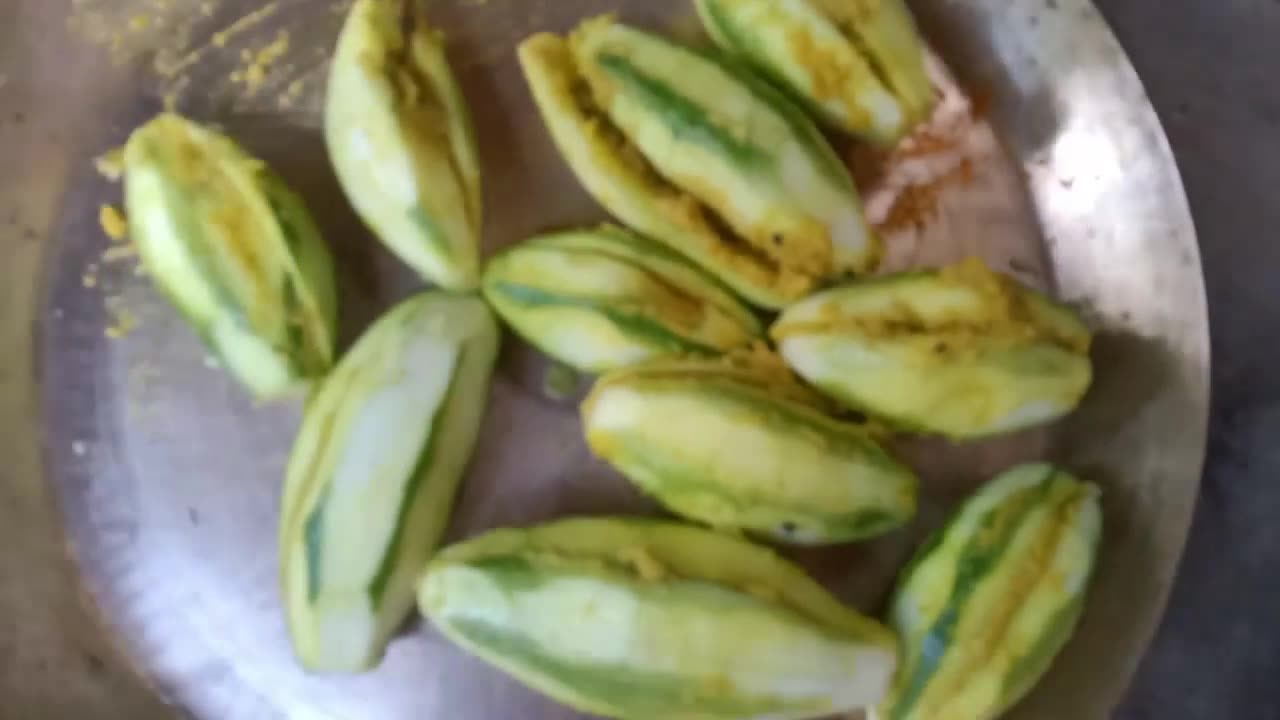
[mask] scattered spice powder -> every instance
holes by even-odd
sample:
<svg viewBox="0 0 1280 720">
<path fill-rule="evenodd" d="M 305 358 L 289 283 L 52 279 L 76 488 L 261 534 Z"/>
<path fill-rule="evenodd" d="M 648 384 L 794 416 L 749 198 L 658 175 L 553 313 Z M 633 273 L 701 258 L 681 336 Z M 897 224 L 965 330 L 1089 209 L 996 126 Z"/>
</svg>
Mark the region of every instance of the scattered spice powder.
<svg viewBox="0 0 1280 720">
<path fill-rule="evenodd" d="M 243 83 L 249 96 L 256 95 L 266 81 L 268 74 L 276 62 L 287 54 L 290 45 L 289 34 L 282 29 L 271 43 L 260 49 L 255 53 L 247 49 L 242 51 L 241 58 L 246 63 L 243 68 L 232 73 L 231 77 L 232 83 Z"/>
<path fill-rule="evenodd" d="M 122 298 L 115 296 L 108 296 L 104 301 L 106 311 L 110 319 L 108 325 L 104 329 L 104 335 L 110 339 L 119 339 L 127 336 L 137 328 L 138 322 L 136 316 L 124 306 L 124 302 Z"/>
<path fill-rule="evenodd" d="M 122 146 L 111 149 L 94 159 L 94 165 L 97 172 L 104 178 L 112 182 L 117 182 L 123 177 L 124 169 L 124 149 Z"/>
<path fill-rule="evenodd" d="M 114 241 L 123 241 L 127 236 L 128 227 L 126 218 L 120 210 L 109 204 L 102 204 L 99 211 L 99 222 L 105 234 Z"/>
<path fill-rule="evenodd" d="M 942 197 L 948 188 L 971 184 L 977 176 L 972 150 L 968 145 L 969 135 L 979 121 L 979 107 L 965 91 L 948 78 L 938 89 L 939 101 L 934 116 L 889 151 L 857 146 L 848 155 L 849 164 L 859 187 L 868 190 L 892 183 L 893 197 L 888 209 L 876 224 L 876 229 L 886 234 L 907 230 L 921 231 L 938 216 Z M 921 164 L 936 165 L 935 169 L 901 184 L 892 180 L 901 166 Z"/>
<path fill-rule="evenodd" d="M 939 197 L 948 186 L 970 184 L 976 176 L 971 158 L 964 158 L 957 166 L 923 184 L 914 184 L 904 187 L 893 203 L 885 219 L 877 225 L 877 229 L 887 232 L 908 229 L 922 230 L 939 212 Z"/>
</svg>

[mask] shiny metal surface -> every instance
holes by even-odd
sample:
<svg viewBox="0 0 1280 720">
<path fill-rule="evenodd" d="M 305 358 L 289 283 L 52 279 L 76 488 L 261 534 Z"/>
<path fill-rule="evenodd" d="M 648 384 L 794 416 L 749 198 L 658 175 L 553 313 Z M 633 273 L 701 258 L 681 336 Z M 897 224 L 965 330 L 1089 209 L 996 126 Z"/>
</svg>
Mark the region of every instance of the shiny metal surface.
<svg viewBox="0 0 1280 720">
<path fill-rule="evenodd" d="M 10 261 L 0 293 L 0 338 L 17 351 L 0 366 L 0 448 L 13 463 L 1 470 L 0 538 L 21 552 L 0 556 L 4 577 L 31 576 L 31 587 L 0 585 L 0 607 L 13 610 L 12 654 L 28 667 L 56 667 L 66 692 L 24 695 L 112 709 L 111 717 L 170 715 L 120 667 L 128 662 L 163 701 L 194 717 L 231 718 L 575 717 L 460 654 L 428 628 L 409 627 L 377 672 L 360 678 L 305 677 L 291 660 L 276 597 L 274 542 L 279 480 L 297 418 L 296 406 L 254 407 L 224 375 L 204 363 L 204 351 L 128 262 L 108 261 L 97 215 L 100 203 L 118 201 L 118 190 L 93 174 L 90 161 L 171 97 L 186 113 L 220 123 L 274 163 L 310 199 L 340 258 L 347 337 L 415 285 L 362 231 L 337 194 L 315 127 L 323 60 L 342 16 L 329 2 L 217 3 L 207 24 L 171 41 L 195 49 L 252 7 L 276 8 L 224 51 L 126 53 L 118 66 L 85 8 L 127 24 L 130 5 L 159 8 L 160 2 L 26 2 L 0 35 L 6 78 L 0 90 L 31 109 L 23 122 L 4 125 L 0 146 L 36 176 L 0 178 L 3 207 L 22 208 L 0 243 Z M 891 215 L 902 186 L 922 175 L 965 179 L 940 185 L 927 224 L 907 223 L 891 234 L 894 265 L 929 264 L 974 252 L 1081 305 L 1098 328 L 1098 384 L 1079 413 L 1061 427 L 971 447 L 916 441 L 901 448 L 925 474 L 925 511 L 911 530 L 878 542 L 798 556 L 839 594 L 874 611 L 910 546 L 983 476 L 1018 459 L 1046 456 L 1062 459 L 1105 486 L 1107 547 L 1080 634 L 1016 718 L 1104 717 L 1118 701 L 1161 613 L 1195 502 L 1207 415 L 1207 321 L 1195 238 L 1179 179 L 1162 132 L 1132 69 L 1099 16 L 1085 0 L 1011 5 L 997 0 L 926 0 L 915 5 L 933 44 L 980 110 L 972 123 L 957 91 L 936 127 L 949 141 L 919 162 L 856 161 L 873 214 Z M 533 115 L 510 51 L 515 40 L 534 29 L 562 29 L 604 7 L 592 0 L 435 2 L 477 115 L 486 169 L 489 251 L 542 229 L 601 217 L 572 181 Z M 543 398 L 540 360 L 510 340 L 482 441 L 457 510 L 452 536 L 573 513 L 652 509 L 585 452 L 572 406 Z M 690 11 L 683 1 L 620 3 L 625 19 L 688 34 Z M 283 27 L 291 33 L 281 64 L 258 91 L 250 93 L 240 52 L 267 49 Z M 57 528 L 63 526 L 87 593 L 88 618 L 74 599 L 81 582 L 62 569 Z M 90 617 L 98 615 L 117 652 L 97 639 Z M 29 629 L 24 617 L 57 619 L 53 631 Z M 46 509 L 45 483 L 60 501 L 61 522 Z M 166 76 L 154 68 L 189 57 L 190 64 Z M 5 678 L 20 694 L 35 673 Z"/>
</svg>

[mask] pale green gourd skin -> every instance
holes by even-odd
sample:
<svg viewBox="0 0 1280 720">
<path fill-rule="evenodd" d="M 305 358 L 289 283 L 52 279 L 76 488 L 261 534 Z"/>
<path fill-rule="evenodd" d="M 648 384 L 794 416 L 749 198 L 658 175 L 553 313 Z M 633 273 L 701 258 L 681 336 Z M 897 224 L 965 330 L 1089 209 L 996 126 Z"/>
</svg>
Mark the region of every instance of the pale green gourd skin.
<svg viewBox="0 0 1280 720">
<path fill-rule="evenodd" d="M 516 332 L 548 355 L 576 369 L 598 373 L 673 355 L 717 355 L 763 338 L 763 328 L 750 309 L 708 275 L 676 253 L 614 226 L 537 236 L 490 259 L 483 276 L 483 292 L 493 308 Z"/>
<path fill-rule="evenodd" d="M 455 494 L 480 429 L 499 341 L 499 329 L 490 311 L 478 297 L 431 292 L 409 299 L 384 316 L 363 336 L 311 398 L 288 467 L 280 525 L 281 583 L 291 637 L 298 660 L 309 670 L 343 672 L 366 670 L 377 663 L 389 638 L 413 606 L 414 584 L 445 530 Z"/>
<path fill-rule="evenodd" d="M 751 303 L 779 309 L 840 273 L 868 271 L 878 263 L 881 246 L 867 225 L 849 173 L 808 118 L 777 91 L 716 57 L 692 51 L 603 17 L 584 22 L 568 39 L 546 34 L 535 35 L 521 44 L 519 54 L 528 82 L 557 147 L 586 189 L 607 209 L 634 230 L 689 257 Z"/>
<path fill-rule="evenodd" d="M 223 366 L 259 399 L 280 397 L 324 375 L 333 362 L 337 312 L 333 269 L 328 250 L 303 202 L 272 170 L 223 135 L 172 113 L 161 114 L 133 132 L 124 150 L 125 195 L 130 235 L 150 276 L 198 332 Z"/>
<path fill-rule="evenodd" d="M 894 638 L 880 626 L 839 603 L 804 573 L 765 548 L 692 526 L 637 518 L 582 518 L 521 530 L 497 530 L 440 552 L 418 587 L 419 608 L 444 634 L 464 648 L 534 688 L 577 709 L 613 718 L 806 718 L 846 711 L 878 702 L 886 690 L 895 664 Z"/>
<path fill-rule="evenodd" d="M 928 116 L 934 102 L 932 85 L 926 71 L 924 48 L 908 9 L 902 0 L 880 0 L 845 2 L 814 0 L 696 0 L 696 5 L 707 31 L 719 46 L 787 89 L 829 125 L 882 145 L 892 145 Z"/>
<path fill-rule="evenodd" d="M 1091 383 L 1090 331 L 1071 310 L 972 261 L 948 269 L 887 276 L 821 292 L 785 310 L 770 331 L 787 363 L 808 382 L 849 407 L 880 418 L 901 429 L 965 439 L 997 435 L 1056 420 L 1076 408 Z"/>
<path fill-rule="evenodd" d="M 934 88 L 928 76 L 922 40 L 905 0 L 876 0 L 853 2 L 846 0 L 808 0 L 815 9 L 840 28 L 847 35 L 856 37 L 855 41 L 873 60 L 875 68 L 903 105 L 910 122 L 923 121 L 928 117 L 936 101 Z"/>
<path fill-rule="evenodd" d="M 475 289 L 479 283 L 482 200 L 479 160 L 469 109 L 445 55 L 443 35 L 418 17 L 410 34 L 404 33 L 399 3 L 382 0 L 357 0 L 349 13 L 332 62 L 325 114 L 325 136 L 330 158 L 347 197 L 370 230 L 423 279 L 450 290 Z"/>
<path fill-rule="evenodd" d="M 744 382 L 736 373 L 698 364 L 659 362 L 602 376 L 582 407 L 584 429 L 592 451 L 616 467 L 637 486 L 676 513 L 721 529 L 747 531 L 792 544 L 819 545 L 862 539 L 887 532 L 911 519 L 916 509 L 917 480 L 910 469 L 894 460 L 862 427 L 833 420 L 819 410 L 783 396 L 763 383 Z"/>
<path fill-rule="evenodd" d="M 890 698 L 879 709 L 877 720 L 990 720 L 1003 714 L 1034 686 L 1069 639 L 1080 616 L 1101 540 L 1102 524 L 1098 488 L 1047 464 L 1019 466 L 1000 475 L 966 501 L 945 527 L 923 547 L 902 574 L 891 605 L 890 622 L 900 638 L 903 661 Z"/>
<path fill-rule="evenodd" d="M 660 38 L 615 23 L 588 21 L 574 34 L 570 46 L 598 105 L 659 173 L 700 200 L 752 246 L 781 261 L 790 262 L 810 272 L 834 274 L 834 270 L 866 270 L 874 245 L 849 173 L 811 123 L 783 99 L 758 82 L 711 57 L 692 52 Z"/>
</svg>

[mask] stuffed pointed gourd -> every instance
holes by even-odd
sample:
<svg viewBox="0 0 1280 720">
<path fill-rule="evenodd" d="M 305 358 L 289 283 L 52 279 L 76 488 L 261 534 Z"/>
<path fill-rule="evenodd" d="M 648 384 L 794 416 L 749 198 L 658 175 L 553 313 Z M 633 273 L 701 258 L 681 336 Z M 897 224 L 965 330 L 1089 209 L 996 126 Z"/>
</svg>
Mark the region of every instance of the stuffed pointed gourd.
<svg viewBox="0 0 1280 720">
<path fill-rule="evenodd" d="M 891 608 L 892 625 L 899 635 L 903 660 L 891 698 L 879 709 L 878 720 L 990 720 L 1004 713 L 1033 687 L 1071 636 L 1080 616 L 1099 547 L 1102 525 L 1098 489 L 1044 463 L 1018 467 L 999 476 L 964 504 L 950 522 L 921 549 L 901 577 Z"/>
<path fill-rule="evenodd" d="M 770 387 L 770 380 L 739 370 L 706 363 L 659 362 L 609 374 L 600 379 L 582 407 L 584 429 L 592 451 L 615 466 L 636 485 L 676 513 L 719 528 L 746 530 L 785 542 L 816 545 L 854 540 L 883 533 L 909 520 L 915 512 L 917 484 L 914 474 L 884 451 L 862 427 L 832 419 L 814 407 L 783 396 Z"/>
<path fill-rule="evenodd" d="M 281 578 L 289 629 L 296 654 L 306 669 L 325 671 L 358 671 L 377 663 L 390 636 L 412 608 L 415 583 L 445 529 L 458 483 L 469 459 L 482 420 L 499 337 L 496 321 L 480 298 L 436 293 L 422 294 L 399 305 L 367 331 L 310 400 L 289 464 L 280 528 Z"/>
<path fill-rule="evenodd" d="M 762 338 L 763 328 L 750 309 L 707 274 L 673 251 L 613 226 L 541 236 L 507 250 L 488 262 L 483 278 L 483 290 L 492 307 L 522 336 L 555 359 L 584 372 L 602 372 L 669 355 L 716 355 Z"/>
<path fill-rule="evenodd" d="M 1074 410 L 1091 383 L 1090 332 L 1078 316 L 1066 307 L 972 260 L 943 270 L 888 276 L 821 292 L 785 310 L 771 330 L 783 357 L 798 374 L 842 403 L 908 429 L 962 439 L 989 436 L 1052 421 Z"/>
<path fill-rule="evenodd" d="M 527 530 L 498 530 L 444 550 L 431 564 L 419 588 L 419 607 L 445 635 L 476 655 L 536 689 L 579 710 L 615 718 L 782 719 L 816 717 L 875 704 L 884 696 L 895 668 L 895 640 L 883 627 L 841 604 L 801 571 L 766 548 L 696 527 L 655 520 L 596 518 L 567 520 Z"/>
<path fill-rule="evenodd" d="M 478 285 L 481 223 L 480 165 L 467 105 L 445 56 L 443 36 L 414 12 L 415 3 L 386 0 L 356 0 L 341 33 L 330 74 L 325 115 L 325 134 L 330 157 L 345 193 L 366 224 L 390 249 L 423 278 L 447 289 L 472 289 Z"/>
<path fill-rule="evenodd" d="M 905 1 L 897 0 L 695 0 L 703 24 L 716 43 L 789 90 L 829 124 L 881 144 L 891 144 L 928 116 L 934 101 L 934 90 L 925 69 L 925 51 Z"/>
<path fill-rule="evenodd" d="M 639 233 L 666 244 L 705 268 L 750 302 L 772 308 L 784 307 L 838 273 L 868 271 L 878 262 L 879 245 L 865 221 L 858 196 L 846 169 L 808 118 L 777 91 L 720 58 L 686 49 L 604 17 L 586 21 L 567 39 L 543 33 L 523 42 L 519 55 L 534 96 L 558 148 L 587 190 L 608 210 Z"/>
<path fill-rule="evenodd" d="M 225 136 L 174 114 L 165 112 L 133 132 L 123 152 L 129 231 L 149 274 L 194 327 L 227 370 L 261 400 L 278 396 L 325 374 L 333 363 L 337 311 L 332 263 L 321 235 L 301 199 L 269 168 Z"/>
</svg>

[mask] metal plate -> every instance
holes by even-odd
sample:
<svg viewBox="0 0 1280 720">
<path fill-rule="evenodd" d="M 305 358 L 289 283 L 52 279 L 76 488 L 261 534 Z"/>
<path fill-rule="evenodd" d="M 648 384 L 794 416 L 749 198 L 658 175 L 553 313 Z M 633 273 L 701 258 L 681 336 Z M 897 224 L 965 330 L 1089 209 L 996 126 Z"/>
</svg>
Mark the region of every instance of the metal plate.
<svg viewBox="0 0 1280 720">
<path fill-rule="evenodd" d="M 169 99 L 190 115 L 220 124 L 278 167 L 309 198 L 339 257 L 347 339 L 416 283 L 361 230 L 337 192 L 316 131 L 324 65 L 346 3 L 148 0 L 22 2 L 14 27 L 60 36 L 59 17 L 71 17 L 67 57 L 31 53 L 84 78 L 59 92 L 30 92 L 34 123 L 63 128 L 64 141 L 47 144 L 44 177 L 64 198 L 46 243 L 33 250 L 14 241 L 15 272 L 30 273 L 37 257 L 47 279 L 36 319 L 45 426 L 45 473 L 61 500 L 71 547 L 105 627 L 156 693 L 188 715 L 204 718 L 575 718 L 463 655 L 431 630 L 411 623 L 376 672 L 357 678 L 307 677 L 292 662 L 276 595 L 275 526 L 283 464 L 299 417 L 295 405 L 255 406 L 206 359 L 200 344 L 97 228 L 99 204 L 118 201 L 119 190 L 94 175 L 90 162 Z M 974 253 L 1081 306 L 1097 329 L 1097 383 L 1081 410 L 1062 426 L 969 446 L 914 440 L 899 448 L 924 474 L 924 508 L 910 529 L 873 543 L 793 554 L 843 598 L 878 612 L 895 572 L 918 539 L 983 478 L 1020 459 L 1058 458 L 1104 486 L 1108 540 L 1080 633 L 1015 718 L 1103 718 L 1119 699 L 1158 619 L 1180 554 L 1197 490 L 1207 414 L 1207 320 L 1195 238 L 1179 179 L 1158 122 L 1128 61 L 1094 9 L 1085 1 L 924 0 L 913 5 L 937 53 L 960 80 L 938 79 L 948 99 L 927 138 L 889 159 L 846 147 L 874 215 L 888 220 L 892 267 L 928 265 Z M 567 174 L 534 114 L 510 50 L 533 29 L 564 30 L 585 15 L 616 8 L 626 20 L 695 40 L 690 8 L 683 0 L 601 3 L 591 0 L 435 0 L 432 12 L 451 36 L 454 59 L 476 111 L 485 165 L 489 252 L 540 230 L 604 217 Z M 452 537 L 576 513 L 656 511 L 584 450 L 573 406 L 542 395 L 542 362 L 524 346 L 508 341 L 480 446 L 457 506 Z M 31 289 L 29 277 L 17 277 L 10 287 Z"/>
</svg>

